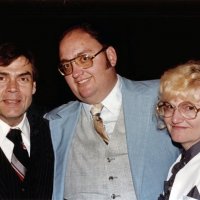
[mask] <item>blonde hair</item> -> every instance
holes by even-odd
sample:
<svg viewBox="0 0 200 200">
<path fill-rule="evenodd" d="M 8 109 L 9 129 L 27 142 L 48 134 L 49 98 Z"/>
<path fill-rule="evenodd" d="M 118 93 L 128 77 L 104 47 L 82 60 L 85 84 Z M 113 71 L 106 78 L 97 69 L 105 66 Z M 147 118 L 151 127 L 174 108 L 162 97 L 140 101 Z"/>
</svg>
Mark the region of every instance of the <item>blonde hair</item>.
<svg viewBox="0 0 200 200">
<path fill-rule="evenodd" d="M 179 65 L 164 72 L 165 73 L 161 76 L 160 83 L 160 89 L 159 94 L 160 100 L 164 101 L 168 101 L 175 98 L 178 98 L 189 101 L 196 101 L 196 102 L 200 101 L 200 61 L 196 61 L 192 60 L 193 61 L 189 61 L 184 64 Z"/>
</svg>

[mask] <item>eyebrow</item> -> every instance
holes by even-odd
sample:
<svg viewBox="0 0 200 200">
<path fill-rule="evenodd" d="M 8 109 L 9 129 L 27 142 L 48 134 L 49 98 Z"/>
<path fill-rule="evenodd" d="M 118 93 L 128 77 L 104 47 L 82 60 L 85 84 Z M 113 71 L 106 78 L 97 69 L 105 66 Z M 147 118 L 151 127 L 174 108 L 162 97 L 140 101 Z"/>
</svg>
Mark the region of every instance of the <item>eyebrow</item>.
<svg viewBox="0 0 200 200">
<path fill-rule="evenodd" d="M 22 73 L 16 75 L 18 76 L 24 76 L 28 75 L 29 76 L 33 76 L 33 74 L 32 73 L 28 71 L 29 72 L 26 72 Z M 9 73 L 7 72 L 0 72 L 0 75 L 9 75 Z"/>
<path fill-rule="evenodd" d="M 28 75 L 32 76 L 34 75 L 30 72 L 24 72 L 26 73 L 22 73 L 17 76 L 24 76 Z"/>
</svg>

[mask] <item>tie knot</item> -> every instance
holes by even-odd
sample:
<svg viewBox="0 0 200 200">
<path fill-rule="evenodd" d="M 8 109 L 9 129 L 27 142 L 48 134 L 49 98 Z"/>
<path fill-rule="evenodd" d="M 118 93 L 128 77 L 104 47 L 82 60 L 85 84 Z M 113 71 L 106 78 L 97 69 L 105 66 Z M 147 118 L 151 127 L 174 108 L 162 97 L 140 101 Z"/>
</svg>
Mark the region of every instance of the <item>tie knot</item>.
<svg viewBox="0 0 200 200">
<path fill-rule="evenodd" d="M 99 115 L 103 107 L 104 106 L 100 103 L 98 104 L 94 104 L 92 107 L 90 113 L 91 111 L 92 116 Z"/>
<path fill-rule="evenodd" d="M 21 131 L 20 129 L 10 129 L 10 130 L 7 135 L 6 137 L 15 144 L 20 143 L 22 142 Z"/>
</svg>

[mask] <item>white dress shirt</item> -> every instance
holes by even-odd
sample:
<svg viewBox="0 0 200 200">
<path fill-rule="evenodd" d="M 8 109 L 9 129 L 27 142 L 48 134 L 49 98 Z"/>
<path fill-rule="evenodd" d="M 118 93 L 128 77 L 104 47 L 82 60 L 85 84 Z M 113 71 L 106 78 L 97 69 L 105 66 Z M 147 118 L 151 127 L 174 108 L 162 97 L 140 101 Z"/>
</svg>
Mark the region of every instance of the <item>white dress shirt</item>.
<svg viewBox="0 0 200 200">
<path fill-rule="evenodd" d="M 105 128 L 108 135 L 111 137 L 111 133 L 113 132 L 115 125 L 119 115 L 122 102 L 121 85 L 120 77 L 118 75 L 118 79 L 116 84 L 112 90 L 105 99 L 101 102 L 103 105 L 104 106 L 101 112 L 101 117 L 104 123 Z M 92 117 L 90 113 L 90 108 L 91 110 L 92 105 L 87 104 L 83 103 L 84 108 L 88 116 L 90 116 L 91 121 L 92 119 Z"/>
<path fill-rule="evenodd" d="M 16 126 L 12 127 L 11 127 L 7 124 L 4 121 L 0 120 L 0 147 L 9 161 L 10 163 L 11 161 L 12 154 L 14 146 L 14 145 L 6 136 L 8 132 L 9 132 L 11 128 L 16 128 L 21 130 L 22 132 L 22 140 L 28 152 L 28 153 L 30 157 L 30 128 L 28 120 L 25 113 L 22 121 Z"/>
</svg>

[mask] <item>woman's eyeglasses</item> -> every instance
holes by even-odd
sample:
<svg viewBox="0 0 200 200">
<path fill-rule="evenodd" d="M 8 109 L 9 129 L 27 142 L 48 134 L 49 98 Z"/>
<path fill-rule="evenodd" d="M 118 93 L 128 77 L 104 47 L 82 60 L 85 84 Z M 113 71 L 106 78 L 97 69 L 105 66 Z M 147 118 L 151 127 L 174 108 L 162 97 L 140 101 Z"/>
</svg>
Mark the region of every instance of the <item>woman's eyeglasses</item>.
<svg viewBox="0 0 200 200">
<path fill-rule="evenodd" d="M 198 108 L 193 104 L 189 102 L 184 102 L 180 103 L 177 107 L 170 104 L 171 103 L 160 101 L 157 105 L 157 112 L 159 115 L 160 116 L 165 118 L 172 117 L 176 109 L 177 109 L 184 118 L 189 119 L 195 119 L 197 115 L 197 114 L 200 110 L 200 108 Z"/>
</svg>

